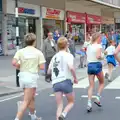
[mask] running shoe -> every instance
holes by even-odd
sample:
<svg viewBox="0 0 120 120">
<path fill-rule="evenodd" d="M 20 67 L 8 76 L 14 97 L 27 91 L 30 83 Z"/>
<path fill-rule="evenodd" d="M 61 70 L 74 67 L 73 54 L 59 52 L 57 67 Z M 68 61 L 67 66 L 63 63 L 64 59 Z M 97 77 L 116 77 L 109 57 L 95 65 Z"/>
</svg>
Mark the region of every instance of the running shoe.
<svg viewBox="0 0 120 120">
<path fill-rule="evenodd" d="M 28 115 L 31 116 L 31 115 L 30 111 Z M 36 110 L 34 113 L 36 114 Z"/>
<path fill-rule="evenodd" d="M 87 112 L 92 112 L 92 104 L 89 100 L 88 102 L 87 108 Z"/>
<path fill-rule="evenodd" d="M 87 112 L 92 112 L 92 107 L 88 105 L 87 108 Z"/>
<path fill-rule="evenodd" d="M 62 115 L 57 119 L 61 120 L 65 120 L 65 117 Z"/>
<path fill-rule="evenodd" d="M 108 79 L 109 75 L 108 73 L 105 73 L 105 79 Z"/>
<path fill-rule="evenodd" d="M 94 102 L 98 107 L 102 107 L 102 104 L 100 103 L 100 99 L 98 99 L 96 98 Z"/>
<path fill-rule="evenodd" d="M 39 119 L 36 115 L 35 117 L 31 117 L 31 120 L 42 120 L 41 116 Z"/>
</svg>

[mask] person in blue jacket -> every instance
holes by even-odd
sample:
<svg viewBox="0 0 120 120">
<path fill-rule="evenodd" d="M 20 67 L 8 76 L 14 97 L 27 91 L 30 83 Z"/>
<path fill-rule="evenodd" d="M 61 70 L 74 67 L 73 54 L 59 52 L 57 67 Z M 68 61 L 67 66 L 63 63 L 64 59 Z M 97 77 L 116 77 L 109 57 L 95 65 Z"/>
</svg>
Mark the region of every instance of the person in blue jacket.
<svg viewBox="0 0 120 120">
<path fill-rule="evenodd" d="M 60 34 L 58 30 L 55 30 L 53 38 L 55 40 L 56 44 L 61 35 Z"/>
<path fill-rule="evenodd" d="M 108 40 L 107 42 L 107 36 L 106 38 L 105 33 L 102 33 L 102 38 L 100 39 L 102 39 L 101 43 L 104 50 L 106 49 L 107 44 Z"/>
</svg>

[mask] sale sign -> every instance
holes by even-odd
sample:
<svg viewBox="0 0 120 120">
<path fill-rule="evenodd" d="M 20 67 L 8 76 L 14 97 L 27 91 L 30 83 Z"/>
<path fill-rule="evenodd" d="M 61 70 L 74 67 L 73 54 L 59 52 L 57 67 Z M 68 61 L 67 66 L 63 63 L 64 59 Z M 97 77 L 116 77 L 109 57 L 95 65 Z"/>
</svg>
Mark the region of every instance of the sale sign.
<svg viewBox="0 0 120 120">
<path fill-rule="evenodd" d="M 64 12 L 65 11 L 51 8 L 42 7 L 42 17 L 44 18 L 51 19 L 60 20 L 64 20 Z"/>
</svg>

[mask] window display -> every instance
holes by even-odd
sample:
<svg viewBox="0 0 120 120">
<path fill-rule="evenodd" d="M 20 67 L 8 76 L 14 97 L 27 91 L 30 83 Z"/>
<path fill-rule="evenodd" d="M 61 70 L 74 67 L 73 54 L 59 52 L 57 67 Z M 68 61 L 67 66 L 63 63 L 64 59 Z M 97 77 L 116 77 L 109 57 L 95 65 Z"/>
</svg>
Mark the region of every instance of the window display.
<svg viewBox="0 0 120 120">
<path fill-rule="evenodd" d="M 85 38 L 84 37 L 85 33 L 84 28 L 84 24 L 72 24 L 71 26 L 72 28 L 72 32 L 71 30 L 74 40 L 76 41 L 74 42 L 79 42 L 84 40 Z"/>
</svg>

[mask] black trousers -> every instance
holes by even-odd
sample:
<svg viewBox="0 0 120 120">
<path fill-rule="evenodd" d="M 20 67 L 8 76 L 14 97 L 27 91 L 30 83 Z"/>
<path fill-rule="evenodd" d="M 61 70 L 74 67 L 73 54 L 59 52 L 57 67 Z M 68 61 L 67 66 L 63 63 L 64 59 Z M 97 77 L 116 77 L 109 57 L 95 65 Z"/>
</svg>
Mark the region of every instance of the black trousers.
<svg viewBox="0 0 120 120">
<path fill-rule="evenodd" d="M 51 81 L 51 75 L 48 75 L 47 73 L 50 62 L 52 58 L 53 57 L 48 57 L 50 58 L 46 58 L 45 73 L 45 80 L 47 81 Z"/>
</svg>

